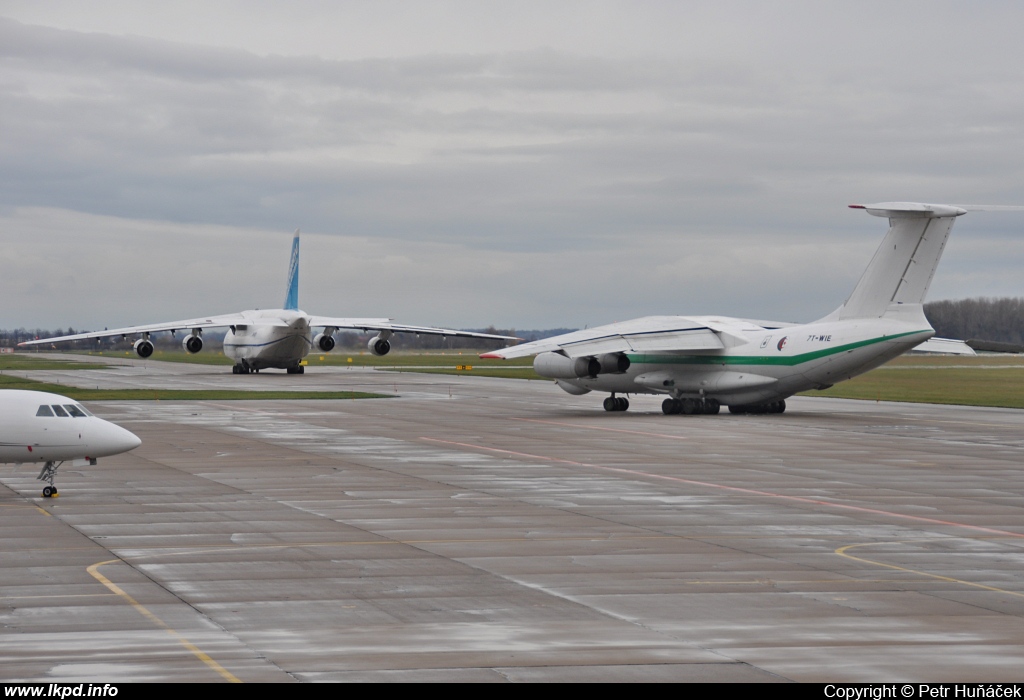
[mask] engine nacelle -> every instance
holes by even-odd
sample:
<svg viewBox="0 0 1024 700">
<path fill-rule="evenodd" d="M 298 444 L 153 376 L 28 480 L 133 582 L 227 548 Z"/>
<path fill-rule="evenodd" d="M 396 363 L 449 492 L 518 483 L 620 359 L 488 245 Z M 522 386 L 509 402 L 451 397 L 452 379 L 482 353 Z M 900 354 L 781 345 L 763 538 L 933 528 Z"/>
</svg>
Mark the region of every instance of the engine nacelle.
<svg viewBox="0 0 1024 700">
<path fill-rule="evenodd" d="M 143 359 L 148 358 L 154 353 L 154 346 L 152 342 L 145 338 L 134 341 L 133 348 L 137 355 Z"/>
<path fill-rule="evenodd" d="M 368 344 L 368 348 L 371 353 L 376 356 L 382 356 L 388 354 L 391 348 L 389 340 L 378 337 L 371 338 Z"/>
<path fill-rule="evenodd" d="M 610 353 L 601 355 L 596 358 L 600 366 L 598 374 L 611 373 L 625 373 L 629 368 L 631 363 L 628 357 L 623 353 Z"/>
<path fill-rule="evenodd" d="M 332 336 L 321 333 L 314 337 L 313 344 L 323 352 L 330 352 L 336 345 L 336 339 Z"/>
<path fill-rule="evenodd" d="M 189 335 L 182 340 L 182 346 L 187 353 L 191 354 L 195 354 L 201 351 L 203 347 L 203 342 L 201 336 Z"/>
<path fill-rule="evenodd" d="M 534 370 L 542 376 L 555 379 L 576 379 L 597 375 L 602 368 L 595 357 L 570 358 L 555 352 L 546 352 L 538 355 L 534 361 Z"/>
</svg>

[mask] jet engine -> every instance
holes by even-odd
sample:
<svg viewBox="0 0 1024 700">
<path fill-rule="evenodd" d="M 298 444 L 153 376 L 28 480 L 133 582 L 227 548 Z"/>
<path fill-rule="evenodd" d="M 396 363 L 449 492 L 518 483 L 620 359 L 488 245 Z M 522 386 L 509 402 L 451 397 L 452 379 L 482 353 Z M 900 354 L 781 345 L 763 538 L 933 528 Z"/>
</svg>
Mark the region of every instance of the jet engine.
<svg viewBox="0 0 1024 700">
<path fill-rule="evenodd" d="M 196 335 L 187 335 L 182 342 L 182 348 L 190 354 L 195 354 L 201 351 L 203 347 L 203 342 L 201 337 Z"/>
<path fill-rule="evenodd" d="M 314 337 L 313 344 L 323 352 L 330 352 L 336 345 L 336 340 L 332 335 L 328 335 L 321 333 Z M 373 350 L 371 346 L 371 353 Z"/>
<path fill-rule="evenodd" d="M 610 353 L 601 355 L 596 358 L 600 366 L 599 374 L 608 373 L 625 373 L 629 368 L 631 363 L 627 355 L 623 353 Z"/>
<path fill-rule="evenodd" d="M 575 379 L 589 377 L 595 377 L 600 374 L 613 373 L 622 373 L 629 369 L 630 362 L 627 356 L 621 353 L 608 353 L 596 357 L 592 356 L 576 358 L 570 358 L 555 352 L 546 352 L 538 355 L 534 361 L 534 370 L 542 376 L 555 379 Z"/>
<path fill-rule="evenodd" d="M 548 352 L 537 355 L 534 361 L 534 370 L 542 376 L 557 379 L 575 379 L 596 375 L 600 370 L 600 363 L 593 357 L 570 358 L 555 352 Z"/>
<path fill-rule="evenodd" d="M 368 347 L 369 350 L 373 355 L 380 356 L 386 355 L 390 351 L 391 347 L 389 340 L 377 336 L 369 340 Z"/>
<path fill-rule="evenodd" d="M 138 356 L 144 359 L 150 357 L 154 351 L 154 345 L 148 338 L 142 338 L 135 341 L 133 348 Z"/>
</svg>

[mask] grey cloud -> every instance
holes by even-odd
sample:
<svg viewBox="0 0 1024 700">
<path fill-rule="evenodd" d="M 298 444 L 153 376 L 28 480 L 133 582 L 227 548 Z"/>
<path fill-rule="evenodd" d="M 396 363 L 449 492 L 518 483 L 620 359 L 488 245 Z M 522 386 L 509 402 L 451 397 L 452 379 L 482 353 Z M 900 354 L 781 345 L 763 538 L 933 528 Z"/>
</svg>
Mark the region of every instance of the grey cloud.
<svg viewBox="0 0 1024 700">
<path fill-rule="evenodd" d="M 1021 50 L 1003 26 L 984 36 L 966 19 L 963 38 L 934 18 L 922 19 L 918 32 L 853 22 L 840 10 L 817 10 L 789 26 L 754 27 L 758 14 L 736 24 L 734 43 L 719 26 L 705 42 L 688 28 L 693 47 L 666 46 L 665 34 L 645 52 L 585 52 L 539 47 L 473 54 L 452 47 L 416 56 L 343 60 L 301 55 L 281 56 L 160 39 L 59 30 L 0 19 L 0 204 L 6 211 L 4 242 L 26 229 L 58 238 L 56 220 L 72 222 L 79 211 L 81 228 L 94 233 L 102 220 L 134 242 L 133 220 L 152 248 L 122 260 L 128 270 L 153 268 L 146 256 L 184 235 L 201 255 L 221 255 L 230 245 L 199 246 L 210 226 L 230 230 L 233 242 L 301 228 L 365 248 L 365 264 L 343 273 L 355 288 L 323 283 L 370 315 L 381 313 L 361 291 L 387 289 L 374 298 L 408 321 L 461 323 L 458 317 L 420 316 L 423 285 L 465 316 L 467 324 L 573 325 L 660 311 L 810 318 L 842 302 L 881 235 L 879 222 L 842 208 L 850 202 L 898 199 L 1024 204 L 1020 158 L 1024 93 L 1014 67 Z M 979 251 L 941 269 L 935 292 L 971 294 L 972 283 L 988 294 L 1017 293 L 1011 271 L 1022 244 L 1017 220 L 970 215 L 954 234 L 975 242 Z M 203 267 L 175 257 L 182 290 L 215 283 L 234 290 L 248 281 L 229 264 Z M 171 316 L 223 310 L 190 307 Z M 63 213 L 25 217 L 24 211 Z"/>
</svg>

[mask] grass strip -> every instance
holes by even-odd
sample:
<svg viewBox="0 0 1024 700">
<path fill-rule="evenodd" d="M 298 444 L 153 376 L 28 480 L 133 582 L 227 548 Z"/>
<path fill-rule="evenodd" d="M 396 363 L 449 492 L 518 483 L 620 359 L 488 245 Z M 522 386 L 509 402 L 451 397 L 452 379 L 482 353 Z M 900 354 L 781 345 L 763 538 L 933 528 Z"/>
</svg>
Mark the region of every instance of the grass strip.
<svg viewBox="0 0 1024 700">
<path fill-rule="evenodd" d="M 59 360 L 22 354 L 6 354 L 0 354 L 0 371 L 9 370 L 67 370 L 90 369 L 108 369 L 110 365 L 103 363 L 94 363 Z"/>
<path fill-rule="evenodd" d="M 1024 408 L 1024 368 L 964 368 L 960 367 L 938 368 L 932 364 L 919 367 L 884 367 L 836 385 L 826 390 L 806 392 L 802 395 L 869 400 L 1015 408 Z"/>
</svg>

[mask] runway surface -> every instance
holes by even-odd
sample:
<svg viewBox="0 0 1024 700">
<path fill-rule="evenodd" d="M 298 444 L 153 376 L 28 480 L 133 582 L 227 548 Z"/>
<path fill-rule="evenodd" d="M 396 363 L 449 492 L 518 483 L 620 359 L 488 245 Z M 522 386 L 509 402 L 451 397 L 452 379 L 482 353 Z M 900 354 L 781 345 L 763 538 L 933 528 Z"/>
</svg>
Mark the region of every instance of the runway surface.
<svg viewBox="0 0 1024 700">
<path fill-rule="evenodd" d="M 605 413 L 596 394 L 574 398 L 543 382 L 320 368 L 301 376 L 272 372 L 237 377 L 224 367 L 135 362 L 108 370 L 18 373 L 88 386 L 137 386 L 359 389 L 394 395 L 387 399 L 349 401 L 93 402 L 89 408 L 140 435 L 142 447 L 91 467 L 59 470 L 60 499 L 41 499 L 36 466 L 0 465 L 0 676 L 6 681 L 1022 681 L 1024 670 L 1024 411 L 797 398 L 782 416 L 663 416 L 656 397 L 637 397 L 628 413 Z"/>
</svg>

